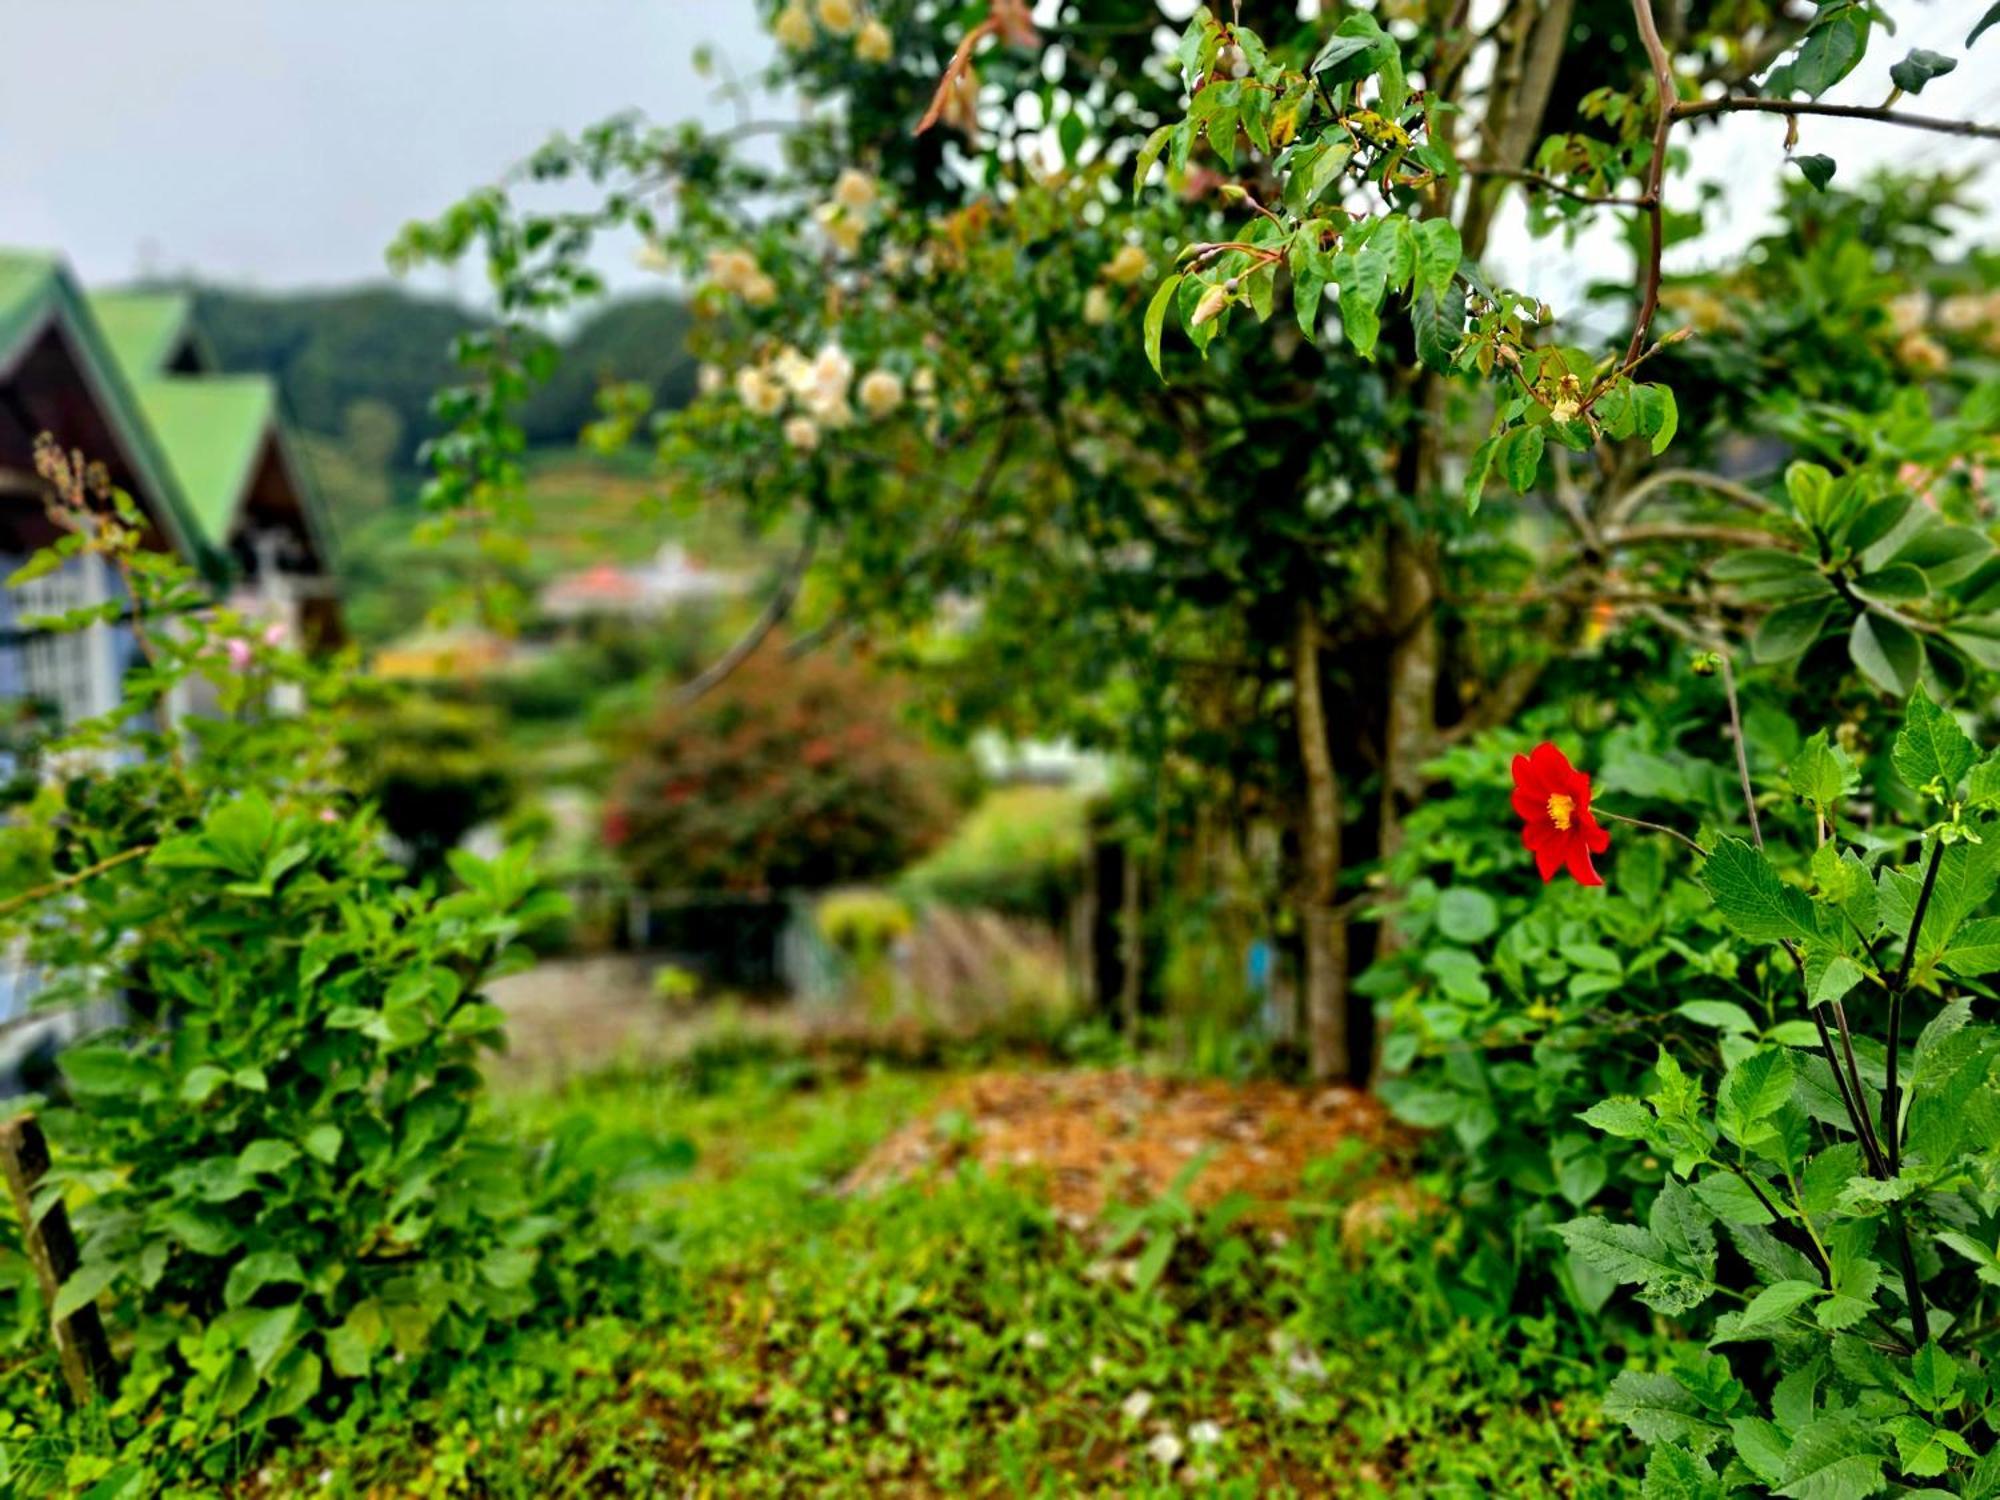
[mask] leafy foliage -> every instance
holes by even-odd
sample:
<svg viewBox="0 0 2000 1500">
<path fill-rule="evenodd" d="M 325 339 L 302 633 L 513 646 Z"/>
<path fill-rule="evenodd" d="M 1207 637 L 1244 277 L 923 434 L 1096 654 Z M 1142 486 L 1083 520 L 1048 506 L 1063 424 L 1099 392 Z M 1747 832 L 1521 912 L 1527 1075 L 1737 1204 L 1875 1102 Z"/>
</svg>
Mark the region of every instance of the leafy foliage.
<svg viewBox="0 0 2000 1500">
<path fill-rule="evenodd" d="M 607 832 L 638 885 L 646 889 L 761 891 L 824 887 L 891 875 L 941 838 L 951 806 L 949 764 L 900 721 L 894 686 L 859 666 L 827 655 L 786 663 L 775 655 L 752 662 L 692 704 L 669 703 L 628 739 L 606 811 Z"/>
</svg>

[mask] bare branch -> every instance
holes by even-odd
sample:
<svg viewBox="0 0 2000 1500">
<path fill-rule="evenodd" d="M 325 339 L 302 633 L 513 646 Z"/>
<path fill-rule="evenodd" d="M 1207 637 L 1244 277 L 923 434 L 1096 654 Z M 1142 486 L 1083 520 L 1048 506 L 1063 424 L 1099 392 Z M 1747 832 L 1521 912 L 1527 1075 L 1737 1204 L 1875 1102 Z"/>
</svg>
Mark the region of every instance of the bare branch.
<svg viewBox="0 0 2000 1500">
<path fill-rule="evenodd" d="M 1766 514 L 1778 514 L 1778 507 L 1762 495 L 1740 483 L 1706 471 L 1682 468 L 1667 468 L 1649 475 L 1618 499 L 1611 508 L 1609 522 L 1615 529 L 1630 520 L 1650 498 L 1666 488 L 1679 485 L 1706 490 L 1747 509 Z"/>
<path fill-rule="evenodd" d="M 1924 131 L 1985 140 L 2000 140 L 2000 126 L 1984 125 L 1976 122 L 1913 114 L 1880 107 L 1828 104 L 1814 101 L 1800 102 L 1744 96 L 1727 96 L 1678 104 L 1672 111 L 1674 119 L 1690 119 L 1731 112 L 1757 112 L 1793 116 L 1820 116 L 1866 120 Z"/>
<path fill-rule="evenodd" d="M 805 538 L 758 617 L 737 641 L 707 668 L 674 691 L 670 702 L 675 708 L 691 704 L 724 681 L 755 652 L 789 613 L 817 545 L 817 517 L 808 522 Z"/>
</svg>

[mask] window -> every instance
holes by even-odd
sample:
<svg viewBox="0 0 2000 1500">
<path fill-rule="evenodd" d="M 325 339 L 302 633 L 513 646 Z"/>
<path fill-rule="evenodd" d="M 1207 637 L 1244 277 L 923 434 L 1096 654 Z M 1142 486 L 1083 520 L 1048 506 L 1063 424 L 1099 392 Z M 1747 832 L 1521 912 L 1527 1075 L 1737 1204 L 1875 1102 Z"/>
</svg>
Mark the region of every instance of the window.
<svg viewBox="0 0 2000 1500">
<path fill-rule="evenodd" d="M 102 628 L 79 631 L 32 633 L 24 643 L 24 673 L 27 696 L 55 705 L 65 725 L 103 710 L 96 663 L 103 650 Z M 102 601 L 103 593 L 95 569 L 102 565 L 93 558 L 19 585 L 15 597 L 16 619 L 32 632 L 35 617 L 59 614 Z"/>
</svg>

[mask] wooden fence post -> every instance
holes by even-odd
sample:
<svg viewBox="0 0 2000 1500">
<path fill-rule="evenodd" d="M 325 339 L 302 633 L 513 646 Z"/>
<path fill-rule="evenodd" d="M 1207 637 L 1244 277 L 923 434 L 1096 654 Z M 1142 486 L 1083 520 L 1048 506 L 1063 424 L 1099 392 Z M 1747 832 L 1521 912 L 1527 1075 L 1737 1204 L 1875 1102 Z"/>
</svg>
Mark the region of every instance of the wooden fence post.
<svg viewBox="0 0 2000 1500">
<path fill-rule="evenodd" d="M 46 1138 L 32 1115 L 23 1114 L 0 1124 L 0 1175 L 4 1175 L 22 1228 L 24 1245 L 52 1314 L 51 1325 L 65 1381 L 76 1406 L 88 1406 L 95 1397 L 110 1398 L 116 1391 L 118 1371 L 95 1303 L 87 1304 L 61 1320 L 52 1316 L 60 1286 L 76 1271 L 80 1258 L 64 1206 L 59 1202 L 50 1207 L 37 1224 L 32 1208 L 33 1191 L 51 1166 Z"/>
</svg>

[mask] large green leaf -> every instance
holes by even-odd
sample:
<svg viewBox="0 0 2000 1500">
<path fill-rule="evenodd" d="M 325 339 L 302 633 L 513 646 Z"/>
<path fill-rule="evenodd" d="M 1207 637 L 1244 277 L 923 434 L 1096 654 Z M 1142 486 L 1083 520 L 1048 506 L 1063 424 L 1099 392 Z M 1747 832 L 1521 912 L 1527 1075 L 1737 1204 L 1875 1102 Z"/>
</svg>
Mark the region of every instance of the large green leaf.
<svg viewBox="0 0 2000 1500">
<path fill-rule="evenodd" d="M 1740 936 L 1758 942 L 1808 941 L 1817 936 L 1811 903 L 1804 892 L 1784 883 L 1766 857 L 1744 841 L 1730 837 L 1721 839 L 1703 867 L 1699 878 L 1725 922 Z"/>
<path fill-rule="evenodd" d="M 1949 800 L 1978 758 L 1977 749 L 1951 713 L 1935 703 L 1920 685 L 1908 704 L 1903 725 L 1895 739 L 1891 758 L 1900 777 L 1909 788 Z"/>
<path fill-rule="evenodd" d="M 1897 622 L 1866 610 L 1856 616 L 1850 635 L 1850 653 L 1856 665 L 1878 688 L 1899 698 L 1906 698 L 1916 684 L 1922 663 L 1922 647 L 1914 633 Z"/>
</svg>

